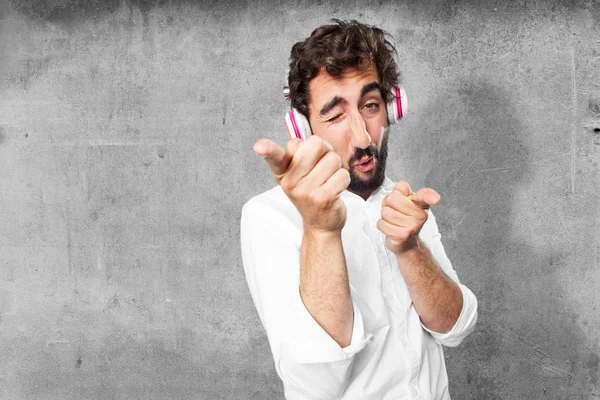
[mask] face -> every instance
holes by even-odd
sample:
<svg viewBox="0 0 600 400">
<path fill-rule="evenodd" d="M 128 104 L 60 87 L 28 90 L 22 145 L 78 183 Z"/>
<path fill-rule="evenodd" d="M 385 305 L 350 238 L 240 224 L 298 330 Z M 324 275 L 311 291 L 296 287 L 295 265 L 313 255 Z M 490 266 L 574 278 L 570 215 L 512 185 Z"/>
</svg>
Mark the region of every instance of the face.
<svg viewBox="0 0 600 400">
<path fill-rule="evenodd" d="M 382 96 L 377 72 L 372 67 L 365 70 L 348 69 L 341 76 L 334 78 L 323 70 L 309 82 L 310 99 L 309 106 L 309 120 L 313 134 L 318 135 L 331 144 L 342 161 L 343 167 L 349 170 L 351 181 L 347 190 L 366 198 L 383 183 L 387 151 L 388 126 L 386 108 L 386 104 Z"/>
</svg>

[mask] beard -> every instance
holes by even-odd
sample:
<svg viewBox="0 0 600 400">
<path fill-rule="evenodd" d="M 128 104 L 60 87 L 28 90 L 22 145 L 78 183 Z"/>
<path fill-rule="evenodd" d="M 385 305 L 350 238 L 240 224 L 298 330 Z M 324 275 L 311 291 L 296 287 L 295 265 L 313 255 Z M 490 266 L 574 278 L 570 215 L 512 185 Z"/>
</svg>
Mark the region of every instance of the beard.
<svg viewBox="0 0 600 400">
<path fill-rule="evenodd" d="M 352 192 L 359 195 L 366 195 L 378 189 L 382 184 L 385 178 L 385 171 L 388 152 L 388 129 L 385 129 L 379 150 L 373 143 L 365 149 L 357 148 L 355 152 L 350 158 L 348 162 L 351 181 L 347 189 Z M 373 157 L 375 164 L 374 172 L 368 172 L 374 174 L 369 178 L 365 179 L 361 179 L 353 165 L 365 156 Z"/>
</svg>

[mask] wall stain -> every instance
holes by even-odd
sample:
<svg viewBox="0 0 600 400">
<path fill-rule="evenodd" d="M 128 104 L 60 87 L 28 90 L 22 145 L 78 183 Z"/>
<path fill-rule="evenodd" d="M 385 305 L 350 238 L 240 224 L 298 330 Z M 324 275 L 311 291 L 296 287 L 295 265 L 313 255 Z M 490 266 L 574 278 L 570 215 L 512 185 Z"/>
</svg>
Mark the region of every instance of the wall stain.
<svg viewBox="0 0 600 400">
<path fill-rule="evenodd" d="M 70 24 L 78 20 L 87 19 L 97 20 L 103 16 L 114 12 L 124 5 L 135 7 L 141 11 L 145 25 L 148 21 L 148 15 L 156 7 L 175 7 L 183 5 L 191 5 L 204 10 L 218 10 L 228 14 L 232 14 L 247 8 L 248 1 L 224 2 L 217 0 L 206 0 L 202 1 L 190 0 L 9 0 L 12 8 L 23 15 L 33 19 L 39 19 L 56 23 L 63 23 Z M 415 2 L 410 6 L 415 12 L 428 14 L 428 18 L 446 22 L 456 17 L 460 7 L 468 7 L 476 10 L 482 8 L 481 2 L 473 0 L 462 1 L 442 2 L 436 7 L 432 7 L 430 2 Z M 576 0 L 554 0 L 550 10 L 555 13 L 562 12 L 572 12 L 578 9 L 585 9 L 596 22 L 600 21 L 600 8 L 595 6 L 594 1 Z M 513 13 L 523 13 L 523 9 L 516 5 L 509 3 L 502 7 L 498 7 L 497 11 Z M 275 4 L 272 0 L 253 1 L 252 6 L 267 5 Z M 333 6 L 335 2 L 328 2 L 333 10 L 332 17 L 340 10 Z M 389 1 L 379 1 L 379 5 L 397 3 Z M 0 13 L 5 13 L 0 7 Z M 320 2 L 316 2 L 317 7 Z"/>
<path fill-rule="evenodd" d="M 600 115 L 600 98 L 597 96 L 593 95 L 589 97 L 588 102 L 588 108 L 589 112 L 593 115 Z"/>
<path fill-rule="evenodd" d="M 30 83 L 34 80 L 42 76 L 48 72 L 49 67 L 51 60 L 51 56 L 47 56 L 40 58 L 29 58 L 19 61 L 17 71 L 8 75 L 7 83 L 11 86 L 16 86 L 20 85 L 23 89 L 27 89 Z"/>
<path fill-rule="evenodd" d="M 86 18 L 97 19 L 104 14 L 116 11 L 120 5 L 121 0 L 11 0 L 12 7 L 23 15 L 33 19 L 40 19 L 52 22 L 70 22 L 79 19 Z"/>
<path fill-rule="evenodd" d="M 587 360 L 586 365 L 589 374 L 590 382 L 593 387 L 597 387 L 600 379 L 600 357 L 594 353 L 590 353 Z"/>
<path fill-rule="evenodd" d="M 204 10 L 220 10 L 229 14 L 238 12 L 247 8 L 247 1 L 232 2 L 224 3 L 218 0 L 199 1 L 191 0 L 10 0 L 11 7 L 22 15 L 35 20 L 39 20 L 70 25 L 78 21 L 89 19 L 97 21 L 104 16 L 118 11 L 121 7 L 126 6 L 131 10 L 135 7 L 140 11 L 143 17 L 144 25 L 148 24 L 148 17 L 153 8 L 168 7 L 175 7 L 183 5 L 191 5 Z M 260 1 L 256 3 L 265 3 L 265 1 Z"/>
</svg>

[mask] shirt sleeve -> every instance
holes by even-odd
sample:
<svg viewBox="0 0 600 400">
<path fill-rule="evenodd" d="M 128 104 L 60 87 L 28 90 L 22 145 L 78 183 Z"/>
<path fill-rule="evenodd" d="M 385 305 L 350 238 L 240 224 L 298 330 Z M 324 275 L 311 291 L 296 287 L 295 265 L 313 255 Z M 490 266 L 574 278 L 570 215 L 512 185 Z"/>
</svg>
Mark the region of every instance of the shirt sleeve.
<svg viewBox="0 0 600 400">
<path fill-rule="evenodd" d="M 362 316 L 357 305 L 353 302 L 354 317 L 352 338 L 349 346 L 342 348 L 325 332 L 306 309 L 299 293 L 299 263 L 302 229 L 287 212 L 254 199 L 247 202 L 242 211 L 241 226 L 241 243 L 244 269 L 250 292 L 267 335 L 278 375 L 283 382 L 287 399 L 332 399 L 340 397 L 348 384 L 354 355 L 365 347 L 372 335 L 365 335 Z"/>
<path fill-rule="evenodd" d="M 459 345 L 463 340 L 467 336 L 474 330 L 477 321 L 478 313 L 478 307 L 477 298 L 469 288 L 460 282 L 458 276 L 444 250 L 441 240 L 441 236 L 434 216 L 432 212 L 428 210 L 428 219 L 421 232 L 421 239 L 427 246 L 437 264 L 447 276 L 457 283 L 461 291 L 463 302 L 461 312 L 457 320 L 451 330 L 446 333 L 440 333 L 430 330 L 421 323 L 422 328 L 431 334 L 435 341 L 440 344 L 449 347 L 454 347 Z"/>
</svg>

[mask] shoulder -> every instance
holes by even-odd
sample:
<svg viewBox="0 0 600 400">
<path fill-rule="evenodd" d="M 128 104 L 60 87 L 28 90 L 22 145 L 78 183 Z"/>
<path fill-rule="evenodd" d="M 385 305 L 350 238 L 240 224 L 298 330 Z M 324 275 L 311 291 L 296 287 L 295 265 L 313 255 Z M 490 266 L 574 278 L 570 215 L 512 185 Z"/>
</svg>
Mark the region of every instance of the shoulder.
<svg viewBox="0 0 600 400">
<path fill-rule="evenodd" d="M 301 218 L 296 208 L 283 191 L 279 185 L 271 189 L 254 196 L 245 203 L 242 209 L 242 219 L 246 219 L 254 221 L 260 220 L 266 222 L 281 224 L 287 222 L 295 225 L 301 222 Z"/>
<path fill-rule="evenodd" d="M 270 247 L 276 244 L 284 247 L 288 245 L 292 245 L 299 249 L 301 244 L 303 229 L 303 222 L 301 217 L 294 205 L 280 187 L 278 186 L 253 197 L 245 203 L 242 209 L 240 227 L 242 246 L 246 243 L 264 243 L 268 242 Z"/>
</svg>

